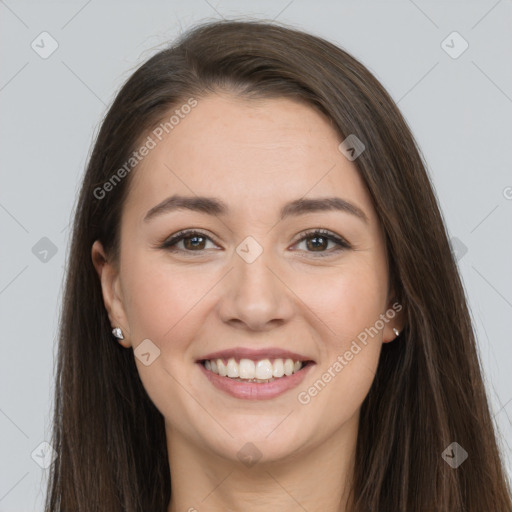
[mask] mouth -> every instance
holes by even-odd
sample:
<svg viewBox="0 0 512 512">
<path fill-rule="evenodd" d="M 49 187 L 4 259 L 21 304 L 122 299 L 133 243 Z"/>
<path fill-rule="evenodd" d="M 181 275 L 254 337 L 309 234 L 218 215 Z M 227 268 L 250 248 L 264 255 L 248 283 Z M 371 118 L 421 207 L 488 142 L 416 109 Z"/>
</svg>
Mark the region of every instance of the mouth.
<svg viewBox="0 0 512 512">
<path fill-rule="evenodd" d="M 215 387 L 237 398 L 257 400 L 273 398 L 298 385 L 316 362 L 298 354 L 278 350 L 270 351 L 250 351 L 239 349 L 235 351 L 214 353 L 196 361 L 202 372 Z"/>
</svg>

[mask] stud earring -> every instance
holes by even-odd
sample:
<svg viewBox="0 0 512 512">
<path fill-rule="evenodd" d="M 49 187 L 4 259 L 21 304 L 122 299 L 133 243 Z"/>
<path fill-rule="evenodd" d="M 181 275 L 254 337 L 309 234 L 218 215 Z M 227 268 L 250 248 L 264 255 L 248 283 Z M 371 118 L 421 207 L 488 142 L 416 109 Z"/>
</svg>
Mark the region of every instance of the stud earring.
<svg viewBox="0 0 512 512">
<path fill-rule="evenodd" d="M 396 328 L 394 328 L 392 329 L 396 336 L 398 337 L 400 333 L 400 331 Z"/>
<path fill-rule="evenodd" d="M 125 339 L 124 338 L 121 328 L 117 327 L 116 327 L 112 330 L 112 334 L 117 338 L 121 340 Z"/>
</svg>

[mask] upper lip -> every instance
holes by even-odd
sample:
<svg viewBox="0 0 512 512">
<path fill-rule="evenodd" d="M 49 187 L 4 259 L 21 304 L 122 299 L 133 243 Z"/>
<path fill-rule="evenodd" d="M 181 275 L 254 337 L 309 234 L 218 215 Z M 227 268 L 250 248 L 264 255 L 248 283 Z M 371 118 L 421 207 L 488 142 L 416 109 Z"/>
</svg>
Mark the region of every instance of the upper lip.
<svg viewBox="0 0 512 512">
<path fill-rule="evenodd" d="M 314 361 L 310 358 L 294 352 L 273 347 L 256 349 L 253 349 L 241 347 L 236 347 L 210 353 L 197 360 L 199 361 L 217 359 L 227 359 L 231 358 L 240 359 L 244 358 L 253 360 L 270 359 L 291 359 L 299 362 Z"/>
</svg>

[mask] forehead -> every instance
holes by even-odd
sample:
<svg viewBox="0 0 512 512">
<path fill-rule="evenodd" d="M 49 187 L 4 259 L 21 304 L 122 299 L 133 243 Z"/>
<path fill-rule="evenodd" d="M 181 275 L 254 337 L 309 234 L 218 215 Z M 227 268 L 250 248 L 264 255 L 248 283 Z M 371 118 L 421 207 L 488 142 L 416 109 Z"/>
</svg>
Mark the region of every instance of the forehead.
<svg viewBox="0 0 512 512">
<path fill-rule="evenodd" d="M 150 133 L 156 144 L 134 170 L 126 205 L 140 217 L 150 208 L 163 199 L 174 194 L 217 196 L 229 204 L 234 214 L 268 215 L 273 210 L 277 211 L 284 202 L 306 196 L 339 196 L 357 203 L 367 214 L 370 219 L 375 215 L 370 197 L 355 165 L 337 149 L 342 140 L 328 118 L 310 106 L 285 98 L 249 100 L 226 95 L 213 94 L 197 100 L 197 105 L 176 124 L 160 141 Z"/>
</svg>

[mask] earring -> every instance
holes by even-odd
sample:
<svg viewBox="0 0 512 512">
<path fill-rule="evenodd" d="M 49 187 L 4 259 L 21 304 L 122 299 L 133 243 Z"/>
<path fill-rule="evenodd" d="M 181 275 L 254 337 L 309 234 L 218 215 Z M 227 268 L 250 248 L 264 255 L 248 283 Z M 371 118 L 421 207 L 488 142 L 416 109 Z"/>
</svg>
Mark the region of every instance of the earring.
<svg viewBox="0 0 512 512">
<path fill-rule="evenodd" d="M 124 338 L 121 328 L 117 327 L 116 327 L 112 330 L 112 334 L 117 338 L 121 340 L 125 339 Z"/>
<path fill-rule="evenodd" d="M 398 337 L 400 333 L 400 331 L 396 328 L 394 328 L 392 329 L 396 336 Z"/>
</svg>

